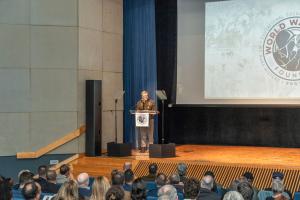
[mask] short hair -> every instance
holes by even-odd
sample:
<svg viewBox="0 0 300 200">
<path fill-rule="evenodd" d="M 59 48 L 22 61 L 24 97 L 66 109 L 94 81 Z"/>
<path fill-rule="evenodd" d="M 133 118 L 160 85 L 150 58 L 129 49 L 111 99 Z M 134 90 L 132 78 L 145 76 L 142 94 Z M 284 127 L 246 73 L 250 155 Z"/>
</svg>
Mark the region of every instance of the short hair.
<svg viewBox="0 0 300 200">
<path fill-rule="evenodd" d="M 126 183 L 130 182 L 134 180 L 134 174 L 132 170 L 131 169 L 127 169 L 124 173 L 124 178 Z"/>
<path fill-rule="evenodd" d="M 166 184 L 167 180 L 167 176 L 163 173 L 159 173 L 156 177 L 155 181 L 158 186 L 162 186 Z"/>
<path fill-rule="evenodd" d="M 281 172 L 275 171 L 277 172 L 273 172 L 272 175 L 272 179 L 276 179 L 283 180 L 284 178 L 284 174 Z"/>
<path fill-rule="evenodd" d="M 31 172 L 25 171 L 24 172 L 20 174 L 19 180 L 19 184 L 22 185 L 26 183 L 34 181 L 33 180 L 33 174 Z"/>
<path fill-rule="evenodd" d="M 195 199 L 197 196 L 199 192 L 200 188 L 200 183 L 197 179 L 193 178 L 190 178 L 189 180 L 188 178 L 184 185 L 184 188 L 185 198 L 190 199 Z"/>
<path fill-rule="evenodd" d="M 243 196 L 238 192 L 236 191 L 230 191 L 228 192 L 224 195 L 223 200 L 244 200 Z"/>
<path fill-rule="evenodd" d="M 178 198 L 177 191 L 174 186 L 170 185 L 165 185 L 161 187 L 158 191 L 158 199 L 161 200 L 177 200 Z"/>
<path fill-rule="evenodd" d="M 214 172 L 210 171 L 206 171 L 204 175 L 205 176 L 211 176 L 214 180 L 215 176 Z"/>
<path fill-rule="evenodd" d="M 145 93 L 149 95 L 149 92 L 145 90 L 142 90 L 140 94 L 141 95 Z"/>
<path fill-rule="evenodd" d="M 179 184 L 180 180 L 180 178 L 178 174 L 173 174 L 169 176 L 169 183 L 172 184 Z"/>
<path fill-rule="evenodd" d="M 124 174 L 122 172 L 118 171 L 112 175 L 112 185 L 119 185 L 119 186 L 124 184 Z"/>
<path fill-rule="evenodd" d="M 89 185 L 89 175 L 86 173 L 80 173 L 77 178 L 78 185 L 80 186 L 84 184 L 87 185 Z"/>
<path fill-rule="evenodd" d="M 69 173 L 70 169 L 70 168 L 67 164 L 63 164 L 60 168 L 60 170 L 59 170 L 61 175 L 67 175 Z"/>
<path fill-rule="evenodd" d="M 12 199 L 12 189 L 13 183 L 12 179 L 8 178 L 0 177 L 0 200 L 3 200 Z"/>
<path fill-rule="evenodd" d="M 108 200 L 123 200 L 124 198 L 124 194 L 125 196 L 123 189 L 122 189 L 118 186 L 112 186 L 107 192 L 105 196 L 105 199 Z"/>
<path fill-rule="evenodd" d="M 131 198 L 133 200 L 145 200 L 147 195 L 147 191 L 146 184 L 143 180 L 142 178 L 138 178 L 135 180 L 134 181 L 132 185 Z"/>
<path fill-rule="evenodd" d="M 46 176 L 46 175 L 48 168 L 46 165 L 41 165 L 40 167 L 39 165 L 37 172 L 38 170 L 38 175 L 41 176 Z"/>
<path fill-rule="evenodd" d="M 252 199 L 254 192 L 252 186 L 247 182 L 240 182 L 237 187 L 237 191 L 243 196 L 244 200 L 252 200 Z"/>
<path fill-rule="evenodd" d="M 284 186 L 283 181 L 278 179 L 274 179 L 272 182 L 272 189 L 273 193 L 283 193 L 284 191 Z"/>
<path fill-rule="evenodd" d="M 184 163 L 179 163 L 177 167 L 177 171 L 180 177 L 181 176 L 185 176 L 187 171 L 187 165 Z"/>
<path fill-rule="evenodd" d="M 149 168 L 149 174 L 156 174 L 158 169 L 158 167 L 156 163 L 151 163 L 148 168 Z"/>
<path fill-rule="evenodd" d="M 47 179 L 47 180 L 51 181 L 55 181 L 57 177 L 56 171 L 54 170 L 48 170 L 46 175 Z"/>
<path fill-rule="evenodd" d="M 40 192 L 38 187 L 36 183 L 34 181 L 26 183 L 22 190 L 22 193 L 25 200 L 30 200 L 35 199 Z"/>
<path fill-rule="evenodd" d="M 244 176 L 249 182 L 249 179 L 252 183 L 254 179 L 254 178 L 253 174 L 250 172 L 246 172 L 243 174 L 243 178 Z"/>
<path fill-rule="evenodd" d="M 236 179 L 237 180 L 233 180 L 230 185 L 229 188 L 230 191 L 237 191 L 237 187 L 240 182 L 240 181 Z"/>
<path fill-rule="evenodd" d="M 201 188 L 206 188 L 204 189 L 212 190 L 214 181 L 213 177 L 209 175 L 205 176 L 204 176 L 201 181 Z"/>
</svg>

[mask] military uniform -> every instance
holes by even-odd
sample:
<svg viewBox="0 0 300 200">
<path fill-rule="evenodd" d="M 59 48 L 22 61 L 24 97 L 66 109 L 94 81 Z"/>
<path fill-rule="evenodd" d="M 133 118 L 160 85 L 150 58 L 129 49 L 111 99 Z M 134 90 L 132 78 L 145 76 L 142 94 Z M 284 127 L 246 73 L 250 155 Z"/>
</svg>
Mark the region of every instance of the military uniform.
<svg viewBox="0 0 300 200">
<path fill-rule="evenodd" d="M 140 127 L 138 133 L 138 147 L 144 148 L 148 148 L 149 146 L 149 144 L 153 144 L 153 140 L 154 124 L 154 116 L 150 114 L 149 121 L 149 127 Z M 136 110 L 139 111 L 154 111 L 155 109 L 155 102 L 149 99 L 146 101 L 139 100 L 136 105 Z"/>
</svg>

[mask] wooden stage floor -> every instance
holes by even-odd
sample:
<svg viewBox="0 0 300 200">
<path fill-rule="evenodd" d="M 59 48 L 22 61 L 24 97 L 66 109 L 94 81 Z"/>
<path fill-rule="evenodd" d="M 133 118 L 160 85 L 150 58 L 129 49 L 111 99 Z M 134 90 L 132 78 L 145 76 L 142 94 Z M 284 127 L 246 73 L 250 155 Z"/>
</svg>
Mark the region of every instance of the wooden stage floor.
<svg viewBox="0 0 300 200">
<path fill-rule="evenodd" d="M 176 147 L 176 158 L 165 158 L 162 160 L 183 161 L 211 162 L 215 163 L 228 164 L 236 164 L 257 165 L 275 167 L 277 166 L 291 168 L 296 168 L 300 169 L 300 148 L 288 148 L 266 147 L 260 147 L 238 146 L 225 146 L 203 145 L 181 145 Z M 133 154 L 132 159 L 137 160 L 159 160 L 157 159 L 149 158 L 148 154 L 144 154 L 134 151 Z"/>
</svg>

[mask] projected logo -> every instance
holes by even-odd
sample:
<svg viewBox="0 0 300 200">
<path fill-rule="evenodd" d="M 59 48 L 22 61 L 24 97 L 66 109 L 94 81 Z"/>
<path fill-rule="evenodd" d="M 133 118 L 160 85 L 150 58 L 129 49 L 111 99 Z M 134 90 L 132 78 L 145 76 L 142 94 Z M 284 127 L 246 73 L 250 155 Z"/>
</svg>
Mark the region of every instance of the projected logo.
<svg viewBox="0 0 300 200">
<path fill-rule="evenodd" d="M 281 20 L 278 22 L 270 29 L 265 38 L 263 46 L 263 56 L 265 63 L 271 72 L 280 78 L 289 81 L 300 81 L 300 17 L 290 17 Z"/>
</svg>

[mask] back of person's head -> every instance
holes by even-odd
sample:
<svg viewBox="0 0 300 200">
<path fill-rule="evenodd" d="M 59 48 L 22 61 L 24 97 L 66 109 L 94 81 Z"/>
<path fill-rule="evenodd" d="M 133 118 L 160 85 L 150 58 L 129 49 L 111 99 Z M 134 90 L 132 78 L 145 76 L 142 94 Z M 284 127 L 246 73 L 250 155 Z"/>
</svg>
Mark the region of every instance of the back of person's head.
<svg viewBox="0 0 300 200">
<path fill-rule="evenodd" d="M 80 173 L 77 178 L 77 180 L 79 187 L 85 187 L 89 185 L 89 175 L 86 173 Z"/>
<path fill-rule="evenodd" d="M 233 180 L 230 185 L 229 188 L 230 191 L 237 191 L 238 184 L 241 182 L 237 179 L 235 180 Z"/>
<path fill-rule="evenodd" d="M 117 172 L 112 175 L 112 179 L 111 182 L 112 180 L 112 185 L 118 185 L 120 186 L 124 184 L 124 176 L 123 172 L 119 171 Z"/>
<path fill-rule="evenodd" d="M 282 180 L 277 179 L 273 179 L 272 184 L 272 189 L 273 193 L 277 194 L 279 193 L 283 193 L 284 191 L 284 185 Z"/>
<path fill-rule="evenodd" d="M 43 165 L 39 166 L 37 171 L 39 176 L 40 177 L 44 177 L 45 178 L 47 173 L 48 167 L 46 165 Z"/>
<path fill-rule="evenodd" d="M 214 179 L 215 179 L 215 175 L 214 172 L 210 171 L 206 171 L 204 175 L 205 176 L 210 176 Z"/>
<path fill-rule="evenodd" d="M 13 183 L 12 179 L 8 179 L 3 177 L 0 177 L 0 200 L 11 200 L 12 198 L 12 189 Z"/>
<path fill-rule="evenodd" d="M 32 173 L 28 171 L 24 171 L 24 172 L 20 174 L 19 181 L 19 183 L 21 187 L 25 185 L 23 184 L 29 183 L 27 182 L 32 182 L 33 180 L 33 175 Z"/>
<path fill-rule="evenodd" d="M 244 200 L 243 196 L 238 192 L 236 191 L 230 191 L 228 192 L 224 195 L 223 200 Z"/>
<path fill-rule="evenodd" d="M 178 174 L 173 174 L 169 176 L 169 182 L 171 185 L 175 184 L 179 184 L 180 180 L 180 178 Z"/>
<path fill-rule="evenodd" d="M 60 167 L 59 172 L 62 176 L 63 175 L 68 176 L 70 171 L 70 167 L 66 164 L 64 164 Z"/>
<path fill-rule="evenodd" d="M 133 181 L 134 179 L 134 174 L 132 170 L 131 169 L 127 169 L 124 173 L 125 183 L 129 183 Z"/>
<path fill-rule="evenodd" d="M 253 183 L 254 179 L 254 177 L 252 173 L 250 172 L 245 172 L 243 175 L 243 177 L 245 177 L 249 183 Z"/>
<path fill-rule="evenodd" d="M 40 187 L 36 182 L 32 181 L 33 182 L 29 182 L 25 184 L 22 190 L 22 193 L 25 200 L 38 200 L 40 199 L 41 189 Z"/>
<path fill-rule="evenodd" d="M 125 196 L 123 189 L 120 188 L 120 186 L 112 186 L 107 192 L 105 198 L 107 200 L 123 200 L 124 198 L 124 194 Z"/>
<path fill-rule="evenodd" d="M 158 167 L 156 163 L 151 163 L 149 166 L 149 174 L 155 175 L 157 173 Z"/>
<path fill-rule="evenodd" d="M 55 170 L 48 170 L 46 175 L 47 179 L 47 180 L 52 182 L 56 181 L 56 179 L 57 175 Z"/>
<path fill-rule="evenodd" d="M 201 181 L 200 187 L 208 190 L 212 190 L 214 181 L 213 177 L 209 175 L 205 176 L 204 176 Z"/>
<path fill-rule="evenodd" d="M 180 176 L 185 176 L 187 172 L 187 165 L 184 163 L 179 163 L 177 167 L 177 171 L 179 175 Z"/>
<path fill-rule="evenodd" d="M 54 198 L 54 200 L 77 200 L 79 199 L 78 188 L 77 183 L 75 181 L 71 180 L 62 184 L 62 185 L 59 190 L 57 194 Z"/>
<path fill-rule="evenodd" d="M 132 169 L 132 163 L 130 162 L 125 162 L 123 166 L 123 170 L 124 172 L 129 169 Z"/>
<path fill-rule="evenodd" d="M 177 191 L 174 186 L 170 185 L 165 185 L 161 187 L 158 191 L 158 199 L 161 200 L 177 200 L 178 198 Z"/>
<path fill-rule="evenodd" d="M 110 184 L 108 179 L 107 178 L 103 176 L 100 176 L 96 178 L 95 179 L 92 186 L 92 194 L 90 198 L 90 200 L 103 200 L 105 199 L 105 195 L 109 188 L 110 188 Z"/>
<path fill-rule="evenodd" d="M 146 184 L 143 180 L 142 178 L 138 178 L 133 182 L 132 186 L 131 199 L 136 200 L 145 200 L 146 198 L 147 192 L 146 194 L 147 187 L 146 189 Z"/>
<path fill-rule="evenodd" d="M 188 178 L 184 185 L 184 190 L 185 198 L 190 199 L 195 199 L 197 196 L 199 192 L 200 188 L 200 183 L 197 179 L 193 178 L 190 178 L 189 180 Z"/>
<path fill-rule="evenodd" d="M 252 186 L 251 187 L 250 183 L 246 182 L 240 182 L 237 187 L 237 191 L 242 195 L 245 200 L 252 200 L 252 199 L 254 192 Z"/>
<path fill-rule="evenodd" d="M 163 186 L 166 184 L 167 180 L 167 176 L 163 173 L 158 173 L 160 174 L 157 174 L 155 181 L 158 187 Z"/>
</svg>

